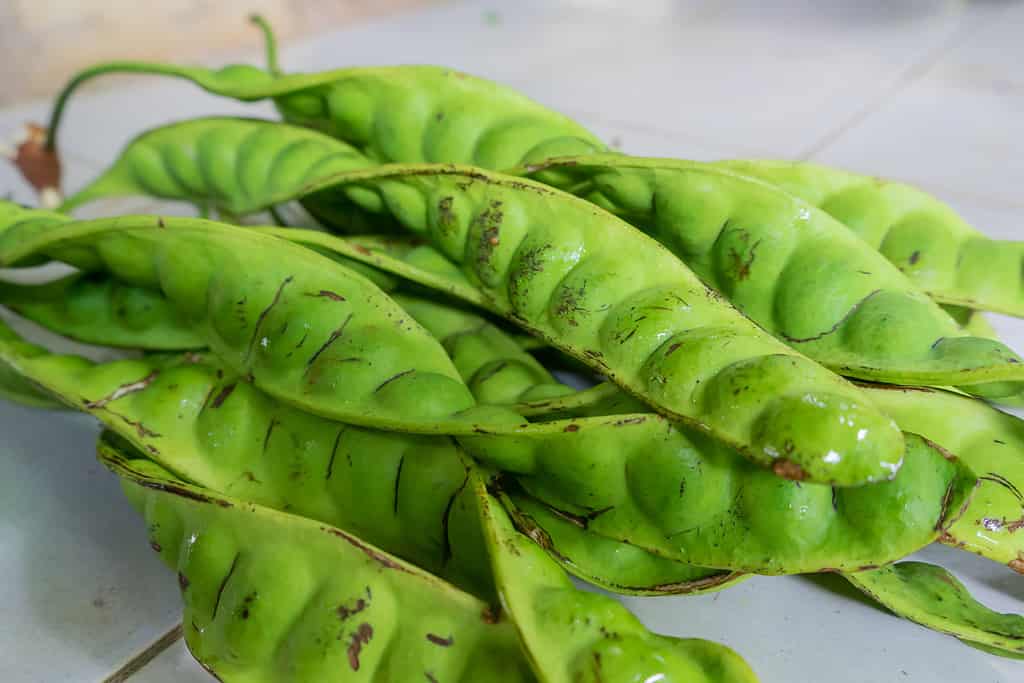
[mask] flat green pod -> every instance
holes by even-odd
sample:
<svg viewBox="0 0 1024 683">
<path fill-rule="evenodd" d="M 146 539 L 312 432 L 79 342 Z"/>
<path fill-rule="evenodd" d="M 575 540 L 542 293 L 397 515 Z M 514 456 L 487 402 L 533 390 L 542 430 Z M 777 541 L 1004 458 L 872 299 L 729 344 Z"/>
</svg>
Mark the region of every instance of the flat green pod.
<svg viewBox="0 0 1024 683">
<path fill-rule="evenodd" d="M 942 542 L 980 555 L 1006 565 L 1018 572 L 1024 573 L 1024 435 L 1024 421 L 975 399 L 945 391 L 878 385 L 868 388 L 877 405 L 888 412 L 905 430 L 916 432 L 934 441 L 958 457 L 979 475 L 979 487 L 964 515 L 949 527 L 941 538 Z"/>
<path fill-rule="evenodd" d="M 555 421 L 508 428 L 460 438 L 460 444 L 479 462 L 514 475 L 527 494 L 559 516 L 587 530 L 687 564 L 740 572 L 780 574 L 859 570 L 897 560 L 935 541 L 964 512 L 977 481 L 970 469 L 925 439 L 908 433 L 904 466 L 893 480 L 866 486 L 842 488 L 785 480 L 736 456 L 734 452 L 698 430 L 689 430 L 656 414 L 634 414 Z"/>
<path fill-rule="evenodd" d="M 955 636 L 973 645 L 982 646 L 989 652 L 1003 656 L 1024 656 L 1024 615 L 998 613 L 986 607 L 972 597 L 963 584 L 942 567 L 920 562 L 903 562 L 870 571 L 846 574 L 845 578 L 864 593 L 896 614 L 933 630 Z"/>
<path fill-rule="evenodd" d="M 97 364 L 77 356 L 56 355 L 22 341 L 8 332 L 0 344 L 0 363 L 16 368 L 23 376 L 73 408 L 91 414 L 168 471 L 206 488 L 345 529 L 480 596 L 494 595 L 483 544 L 466 484 L 468 475 L 454 443 L 449 438 L 370 430 L 325 419 L 272 399 L 216 359 L 203 354 L 140 358 Z"/>
<path fill-rule="evenodd" d="M 476 474 L 472 479 L 500 598 L 518 631 L 528 658 L 539 678 L 547 683 L 600 683 L 604 681 L 653 681 L 697 683 L 755 682 L 757 678 L 745 661 L 729 648 L 706 640 L 670 638 L 651 633 L 620 603 L 607 596 L 576 589 L 560 566 L 538 546 L 517 531 L 498 501 L 487 493 L 482 476 Z"/>
<path fill-rule="evenodd" d="M 489 168 L 503 168 L 556 155 L 593 153 L 607 148 L 581 125 L 500 84 L 443 67 L 419 65 L 343 68 L 319 73 L 281 75 L 273 63 L 269 71 L 246 65 L 232 65 L 217 69 L 133 61 L 114 61 L 91 66 L 74 76 L 57 98 L 49 124 L 48 148 L 52 150 L 67 99 L 83 83 L 101 75 L 119 73 L 162 75 L 186 80 L 213 94 L 243 101 L 273 100 L 286 122 L 317 129 L 351 145 L 375 161 L 436 162 L 466 163 Z"/>
<path fill-rule="evenodd" d="M 584 201 L 533 182 L 468 168 L 436 166 L 388 166 L 336 176 L 310 192 L 331 188 L 357 202 L 366 211 L 392 216 L 455 263 L 487 301 L 487 307 L 570 354 L 671 417 L 708 429 L 749 458 L 786 476 L 846 486 L 889 478 L 898 470 L 903 441 L 896 427 L 846 382 L 764 332 L 710 289 L 665 248 L 613 216 Z"/>
<path fill-rule="evenodd" d="M 950 207 L 929 194 L 909 185 L 811 163 L 761 160 L 731 160 L 716 164 L 772 183 L 831 214 L 872 247 L 878 250 L 920 287 L 939 302 L 1024 317 L 1024 242 L 992 240 L 971 226 Z"/>
<path fill-rule="evenodd" d="M 560 517 L 549 508 L 529 497 L 502 490 L 500 499 L 518 531 L 527 536 L 575 576 L 608 591 L 621 594 L 650 596 L 706 593 L 725 589 L 747 578 L 746 574 L 687 565 L 656 555 L 636 546 L 614 540 L 588 531 L 573 519 Z"/>
<path fill-rule="evenodd" d="M 257 228 L 257 230 L 307 247 L 340 261 L 347 266 L 354 263 L 362 264 L 406 281 L 483 308 L 487 306 L 487 300 L 481 293 L 455 265 L 421 238 L 405 235 L 396 236 L 356 235 L 343 237 L 312 230 L 289 228 Z"/>
<path fill-rule="evenodd" d="M 184 605 L 184 634 L 189 650 L 202 665 L 223 681 L 442 681 L 533 681 L 511 624 L 478 599 L 336 527 L 255 504 L 180 480 L 107 438 L 99 443 L 99 460 L 120 477 L 127 495 L 146 518 L 152 547 L 177 575 Z"/>
<path fill-rule="evenodd" d="M 398 293 L 392 296 L 396 302 L 441 342 L 478 404 L 491 405 L 506 405 L 575 393 L 574 389 L 559 382 L 540 363 L 500 329 L 481 316 L 437 301 Z"/>
<path fill-rule="evenodd" d="M 231 368 L 276 398 L 324 416 L 363 426 L 427 433 L 472 432 L 471 416 L 463 413 L 475 403 L 441 345 L 370 281 L 322 255 L 271 236 L 200 219 L 146 216 L 124 216 L 49 227 L 37 224 L 0 229 L 0 265 L 14 265 L 41 253 L 86 269 L 104 269 L 125 283 L 161 291 L 172 305 L 205 333 L 209 348 Z M 487 420 L 518 420 L 518 416 L 490 411 Z"/>
<path fill-rule="evenodd" d="M 211 208 L 239 215 L 246 213 L 246 206 L 255 200 L 293 193 L 313 179 L 374 164 L 350 145 L 313 130 L 267 121 L 230 117 L 204 117 L 175 123 L 144 132 L 129 142 L 113 165 L 85 187 L 64 202 L 60 209 L 65 213 L 99 198 L 138 195 L 184 200 L 207 209 Z"/>
<path fill-rule="evenodd" d="M 882 255 L 825 212 L 775 186 L 711 164 L 664 159 L 645 159 L 614 155 L 594 155 L 590 157 L 563 159 L 525 168 L 525 172 L 557 168 L 564 177 L 562 186 L 619 216 L 660 241 L 736 307 L 786 343 L 838 373 L 867 380 L 912 385 L 953 385 L 975 394 L 995 399 L 1016 396 L 1024 389 L 1024 362 L 997 340 L 969 336 L 946 312 Z"/>
<path fill-rule="evenodd" d="M 138 348 L 150 350 L 183 350 L 203 348 L 208 342 L 191 322 L 170 304 L 160 291 L 123 284 L 102 273 L 86 273 L 73 275 L 41 285 L 28 285 L 0 282 L 0 303 L 23 317 L 64 336 L 84 343 L 121 348 Z"/>
</svg>

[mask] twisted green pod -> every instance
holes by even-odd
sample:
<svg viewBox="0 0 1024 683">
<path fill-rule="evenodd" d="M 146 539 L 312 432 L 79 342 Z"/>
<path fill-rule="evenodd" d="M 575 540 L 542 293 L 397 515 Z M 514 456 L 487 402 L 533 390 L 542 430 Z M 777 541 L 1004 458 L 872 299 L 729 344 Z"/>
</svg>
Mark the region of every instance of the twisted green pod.
<svg viewBox="0 0 1024 683">
<path fill-rule="evenodd" d="M 556 563 L 539 547 L 517 532 L 498 501 L 488 494 L 482 477 L 478 474 L 472 477 L 499 594 L 519 633 L 529 658 L 540 678 L 550 683 L 600 683 L 604 681 L 654 681 L 700 683 L 752 682 L 758 680 L 748 665 L 730 649 L 719 644 L 697 639 L 673 639 L 651 633 L 623 606 L 609 597 L 576 589 Z"/>
<path fill-rule="evenodd" d="M 64 106 L 78 86 L 96 76 L 113 73 L 159 74 L 184 79 L 213 94 L 244 101 L 272 99 L 285 121 L 317 129 L 352 145 L 374 161 L 441 162 L 467 163 L 488 168 L 502 168 L 564 154 L 584 154 L 606 149 L 599 140 L 579 124 L 536 103 L 513 90 L 480 78 L 437 66 L 356 67 L 311 74 L 278 75 L 247 65 L 231 65 L 217 70 L 146 62 L 116 61 L 91 66 L 72 78 L 58 97 L 50 121 L 47 147 L 53 149 Z"/>
<path fill-rule="evenodd" d="M 964 515 L 946 530 L 940 541 L 997 561 L 1024 575 L 1024 422 L 1020 419 L 995 409 L 980 401 L 945 391 L 877 385 L 868 389 L 876 404 L 892 416 L 903 429 L 922 434 L 956 455 L 979 475 L 979 487 Z"/>
<path fill-rule="evenodd" d="M 394 294 L 395 301 L 442 343 L 459 373 L 479 404 L 502 405 L 543 399 L 572 393 L 576 390 L 557 381 L 541 364 L 497 327 L 478 315 L 437 302 L 407 295 Z"/>
<path fill-rule="evenodd" d="M 749 458 L 790 477 L 849 486 L 889 478 L 898 470 L 902 445 L 898 430 L 845 382 L 774 339 L 729 306 L 662 247 L 610 215 L 582 201 L 533 182 L 452 166 L 402 166 L 347 173 L 331 179 L 329 185 L 371 212 L 392 216 L 455 262 L 487 301 L 488 307 L 572 355 L 670 416 L 709 429 Z"/>
<path fill-rule="evenodd" d="M 130 284 L 157 289 L 206 336 L 209 346 L 229 367 L 275 397 L 324 416 L 363 426 L 429 433 L 472 432 L 470 415 L 454 416 L 475 404 L 440 344 L 368 280 L 313 252 L 267 235 L 198 219 L 129 216 L 48 227 L 44 224 L 0 226 L 0 264 L 17 265 L 28 257 L 45 253 L 86 269 L 104 269 Z M 517 416 L 491 411 L 487 419 L 518 420 Z"/>
<path fill-rule="evenodd" d="M 84 343 L 125 348 L 140 348 L 150 350 L 182 350 L 203 348 L 207 341 L 188 319 L 171 306 L 162 293 L 147 288 L 125 285 L 99 272 L 73 275 L 42 285 L 22 285 L 0 282 L 0 303 L 26 318 L 62 335 Z"/>
<path fill-rule="evenodd" d="M 614 593 L 652 596 L 714 592 L 731 586 L 747 578 L 746 574 L 687 565 L 651 553 L 641 548 L 590 532 L 576 523 L 554 513 L 547 507 L 526 496 L 502 490 L 500 498 L 517 530 L 534 541 L 573 575 Z"/>
<path fill-rule="evenodd" d="M 71 407 L 91 414 L 163 467 L 206 488 L 341 527 L 476 594 L 489 597 L 493 592 L 471 495 L 466 491 L 467 473 L 450 439 L 364 429 L 322 418 L 272 400 L 240 376 L 208 356 L 193 353 L 169 359 L 152 356 L 100 364 L 75 356 L 55 355 L 23 341 L 0 324 L 0 360 Z"/>
<path fill-rule="evenodd" d="M 621 216 L 660 241 L 737 307 L 782 340 L 840 374 L 869 380 L 914 385 L 952 385 L 989 398 L 1013 397 L 1024 389 L 1024 362 L 999 341 L 968 336 L 956 322 L 881 255 L 825 213 L 775 187 L 706 163 L 596 155 L 590 157 L 553 160 L 524 170 L 559 168 L 567 189 Z"/>
<path fill-rule="evenodd" d="M 183 600 L 185 640 L 191 652 L 210 672 L 224 680 L 269 681 L 441 680 L 462 681 L 534 681 L 519 651 L 514 629 L 484 602 L 338 528 L 274 510 L 179 480 L 106 438 L 99 443 L 100 461 L 120 477 L 127 495 L 147 519 L 151 545 L 177 574 Z"/>
<path fill-rule="evenodd" d="M 893 480 L 864 487 L 842 488 L 787 481 L 736 457 L 734 453 L 697 430 L 688 430 L 654 414 L 634 414 L 533 424 L 460 438 L 461 445 L 478 461 L 515 475 L 531 497 L 585 529 L 687 564 L 743 572 L 778 574 L 857 570 L 897 560 L 937 539 L 963 513 L 977 480 L 968 468 L 923 438 L 908 433 L 904 468 Z"/>
<path fill-rule="evenodd" d="M 996 241 L 973 228 L 946 204 L 912 186 L 810 163 L 756 160 L 719 161 L 717 165 L 770 182 L 831 214 L 867 243 L 880 252 L 920 287 L 939 302 L 1024 317 L 1024 242 Z"/>
<path fill-rule="evenodd" d="M 982 646 L 988 651 L 1003 656 L 1019 656 L 1024 654 L 1024 615 L 997 613 L 975 600 L 958 580 L 943 568 L 920 562 L 901 562 L 890 566 L 870 571 L 847 574 L 846 578 L 860 590 L 898 615 L 931 629 L 952 635 L 971 644 Z"/>
</svg>

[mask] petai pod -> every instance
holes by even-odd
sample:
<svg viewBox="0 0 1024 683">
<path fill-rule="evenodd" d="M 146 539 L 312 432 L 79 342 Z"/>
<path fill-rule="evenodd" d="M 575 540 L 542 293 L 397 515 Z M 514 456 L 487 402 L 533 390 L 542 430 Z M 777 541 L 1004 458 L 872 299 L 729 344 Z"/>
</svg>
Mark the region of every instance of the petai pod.
<svg viewBox="0 0 1024 683">
<path fill-rule="evenodd" d="M 899 468 L 903 445 L 899 430 L 850 384 L 767 334 L 711 290 L 661 245 L 593 205 L 534 182 L 472 169 L 446 166 L 390 166 L 333 177 L 328 184 L 371 212 L 390 215 L 453 260 L 487 300 L 488 307 L 570 354 L 668 415 L 710 431 L 749 458 L 786 476 L 846 486 L 891 478 Z"/>
<path fill-rule="evenodd" d="M 998 613 L 986 607 L 973 598 L 963 584 L 942 567 L 920 562 L 902 562 L 889 566 L 869 571 L 846 574 L 845 578 L 864 593 L 896 614 L 928 628 L 955 636 L 970 644 L 982 646 L 992 653 L 1004 656 L 1024 656 L 1024 615 Z"/>
<path fill-rule="evenodd" d="M 605 681 L 662 681 L 666 683 L 754 683 L 756 677 L 744 660 L 726 646 L 704 640 L 671 638 L 651 633 L 620 603 L 607 596 L 576 589 L 563 570 L 539 547 L 517 531 L 498 501 L 487 492 L 481 474 L 472 477 L 496 582 L 502 602 L 518 631 L 525 651 L 539 678 L 548 683 L 601 683 Z"/>
<path fill-rule="evenodd" d="M 716 164 L 770 182 L 831 214 L 883 255 L 939 302 L 1024 317 L 1024 241 L 995 241 L 973 228 L 950 207 L 925 192 L 908 185 L 805 162 L 734 160 Z"/>
<path fill-rule="evenodd" d="M 654 555 L 642 549 L 591 533 L 552 514 L 547 508 L 502 492 L 502 502 L 518 528 L 575 575 L 610 591 L 621 593 L 651 595 L 709 592 L 722 589 L 746 578 L 743 574 L 686 565 Z M 395 299 L 445 345 L 455 364 L 479 403 L 506 403 L 516 399 L 539 395 L 573 392 L 569 387 L 559 384 L 503 331 L 477 316 L 441 303 L 398 295 Z"/>
<path fill-rule="evenodd" d="M 62 408 L 62 403 L 48 391 L 44 389 L 0 358 L 0 399 L 27 406 L 43 408 Z M 5 347 L 9 344 L 20 342 L 20 339 L 0 317 L 0 345 Z"/>
<path fill-rule="evenodd" d="M 281 75 L 245 65 L 233 65 L 218 69 L 127 61 L 96 64 L 73 77 L 59 95 L 51 117 L 47 145 L 52 150 L 66 102 L 79 85 L 101 74 L 124 73 L 164 75 L 184 79 L 214 94 L 244 101 L 272 99 L 287 122 L 318 129 L 351 145 L 376 161 L 437 162 L 467 163 L 488 168 L 502 168 L 559 155 L 593 153 L 606 147 L 584 127 L 505 86 L 450 69 L 423 65 L 343 68 L 319 73 Z"/>
<path fill-rule="evenodd" d="M 72 407 L 91 414 L 166 469 L 201 486 L 261 505 L 294 513 L 351 531 L 368 541 L 484 597 L 493 594 L 472 497 L 466 488 L 468 475 L 454 444 L 447 438 L 371 430 L 331 421 L 272 400 L 225 366 L 199 353 L 168 359 L 149 357 L 96 364 L 81 357 L 56 355 L 22 341 L 0 325 L 0 361 Z"/>
<path fill-rule="evenodd" d="M 161 292 L 148 288 L 123 284 L 100 272 L 73 275 L 41 285 L 24 285 L 0 282 L 0 303 L 18 314 L 59 334 L 84 343 L 114 347 L 153 350 L 182 350 L 203 348 L 208 342 L 191 322 L 170 304 Z"/>
<path fill-rule="evenodd" d="M 502 330 L 478 315 L 434 300 L 399 294 L 392 295 L 396 302 L 442 343 L 459 373 L 479 404 L 500 405 L 539 400 L 574 393 L 574 389 L 557 381 L 536 359 L 523 349 Z"/>
<path fill-rule="evenodd" d="M 105 269 L 125 283 L 160 290 L 174 307 L 205 333 L 209 348 L 232 369 L 278 399 L 330 418 L 376 428 L 394 428 L 415 432 L 471 432 L 470 415 L 453 416 L 474 406 L 473 399 L 439 343 L 369 280 L 312 251 L 268 235 L 199 219 L 143 216 L 83 221 L 48 229 L 37 224 L 0 229 L 0 265 L 16 265 L 25 258 L 44 253 L 85 269 Z M 490 411 L 488 419 L 519 420 L 518 416 Z"/>
<path fill-rule="evenodd" d="M 460 442 L 476 460 L 516 476 L 529 495 L 555 513 L 589 531 L 632 544 L 668 558 L 693 565 L 764 574 L 853 571 L 894 561 L 936 540 L 963 513 L 977 480 L 968 468 L 930 442 L 909 433 L 904 466 L 893 480 L 862 487 L 839 488 L 784 480 L 744 460 L 703 432 L 690 430 L 652 413 L 547 422 L 460 438 Z"/>
<path fill-rule="evenodd" d="M 502 489 L 500 499 L 518 530 L 535 542 L 572 574 L 601 588 L 618 594 L 647 595 L 696 594 L 721 590 L 744 580 L 748 574 L 692 566 L 656 555 L 636 546 L 614 540 L 588 531 L 573 520 L 561 517 L 546 506 L 526 496 Z"/>
<path fill-rule="evenodd" d="M 615 213 L 663 243 L 707 283 L 726 296 L 737 308 L 788 344 L 840 374 L 868 380 L 915 385 L 955 385 L 969 392 L 992 398 L 1011 397 L 1024 391 L 1024 362 L 997 340 L 969 336 L 950 316 L 878 252 L 824 212 L 770 184 L 704 163 L 596 154 L 590 157 L 555 160 L 526 169 L 559 167 L 567 177 L 564 184 L 576 194 Z"/>
<path fill-rule="evenodd" d="M 292 195 L 311 181 L 343 171 L 369 166 L 374 164 L 350 145 L 313 130 L 262 120 L 226 117 L 205 117 L 175 123 L 144 132 L 128 143 L 115 163 L 87 186 L 65 201 L 60 210 L 67 212 L 98 198 L 137 195 L 187 201 L 207 209 L 214 209 L 242 216 L 255 200 L 276 204 L 275 197 Z"/>
<path fill-rule="evenodd" d="M 979 487 L 963 516 L 948 528 L 939 540 L 1004 564 L 1018 572 L 1024 573 L 1024 444 L 1024 421 L 994 408 L 980 401 L 946 391 L 877 385 L 868 388 L 877 405 L 890 414 L 903 429 L 921 434 L 954 454 L 979 475 Z"/>
<path fill-rule="evenodd" d="M 221 680 L 272 681 L 363 681 L 367 680 L 442 681 L 534 681 L 520 652 L 514 629 L 484 602 L 334 526 L 271 509 L 184 482 L 106 438 L 99 445 L 100 460 L 120 477 L 127 495 L 146 518 L 151 545 L 177 574 L 184 605 L 185 642 L 196 659 Z"/>
<path fill-rule="evenodd" d="M 483 308 L 487 306 L 487 300 L 481 293 L 452 262 L 420 238 L 408 236 L 390 236 L 364 235 L 341 237 L 311 230 L 284 228 L 258 228 L 258 230 L 307 247 L 338 261 L 349 267 L 353 264 L 360 264 L 436 292 L 445 294 Z"/>
</svg>

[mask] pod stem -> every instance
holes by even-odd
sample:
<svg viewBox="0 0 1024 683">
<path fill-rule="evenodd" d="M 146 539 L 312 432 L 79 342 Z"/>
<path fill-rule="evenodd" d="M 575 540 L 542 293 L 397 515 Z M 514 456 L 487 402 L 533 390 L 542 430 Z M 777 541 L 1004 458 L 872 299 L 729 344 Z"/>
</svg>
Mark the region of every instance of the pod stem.
<svg viewBox="0 0 1024 683">
<path fill-rule="evenodd" d="M 152 75 L 159 74 L 180 77 L 188 77 L 181 67 L 150 62 L 134 61 L 112 61 L 95 65 L 83 70 L 74 76 L 65 86 L 58 96 L 51 114 L 46 133 L 45 149 L 52 152 L 55 148 L 57 131 L 67 102 L 72 93 L 81 85 L 94 77 L 112 73 L 136 73 Z"/>
<path fill-rule="evenodd" d="M 272 28 L 267 20 L 261 14 L 255 13 L 249 16 L 250 22 L 259 28 L 262 33 L 264 40 L 267 65 L 267 69 L 273 76 L 281 76 L 281 71 L 278 60 L 277 42 Z"/>
</svg>

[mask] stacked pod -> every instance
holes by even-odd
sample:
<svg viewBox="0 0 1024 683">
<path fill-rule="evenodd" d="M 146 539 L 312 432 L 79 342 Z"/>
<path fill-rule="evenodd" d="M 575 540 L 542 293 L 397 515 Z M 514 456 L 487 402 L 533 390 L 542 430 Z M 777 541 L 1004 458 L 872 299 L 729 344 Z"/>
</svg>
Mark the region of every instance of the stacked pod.
<svg viewBox="0 0 1024 683">
<path fill-rule="evenodd" d="M 986 328 L 976 310 L 1024 313 L 1017 246 L 983 239 L 944 205 L 914 189 L 810 165 L 739 161 L 709 164 L 613 155 L 585 128 L 497 84 L 436 67 L 376 67 L 284 76 L 278 67 L 267 26 L 269 70 L 238 66 L 218 70 L 123 62 L 97 66 L 77 76 L 57 101 L 47 144 L 51 152 L 66 99 L 81 81 L 112 71 L 162 73 L 239 100 L 273 99 L 285 122 L 216 117 L 185 121 L 142 133 L 107 171 L 53 212 L 0 203 L 0 268 L 62 262 L 79 272 L 41 285 L 0 284 L 0 304 L 72 340 L 145 353 L 106 364 L 49 352 L 0 325 L 0 393 L 10 400 L 83 409 L 106 426 L 98 451 L 150 524 L 154 549 L 179 573 L 189 648 L 204 666 L 226 680 L 332 680 L 753 681 L 753 673 L 735 653 L 719 644 L 652 635 L 615 601 L 573 588 L 567 572 L 615 592 L 654 595 L 722 590 L 752 575 L 836 572 L 898 614 L 998 654 L 1024 654 L 1024 617 L 991 613 L 942 568 L 897 561 L 936 540 L 1024 571 L 1024 542 L 1014 536 L 1024 509 L 1024 428 L 984 400 L 1016 403 L 1024 393 L 1024 363 Z M 75 220 L 69 213 L 88 201 L 132 194 L 187 201 L 222 220 L 141 215 Z M 584 391 L 563 383 L 553 367 L 601 382 Z M 243 226 L 264 211 L 278 227 Z"/>
</svg>

